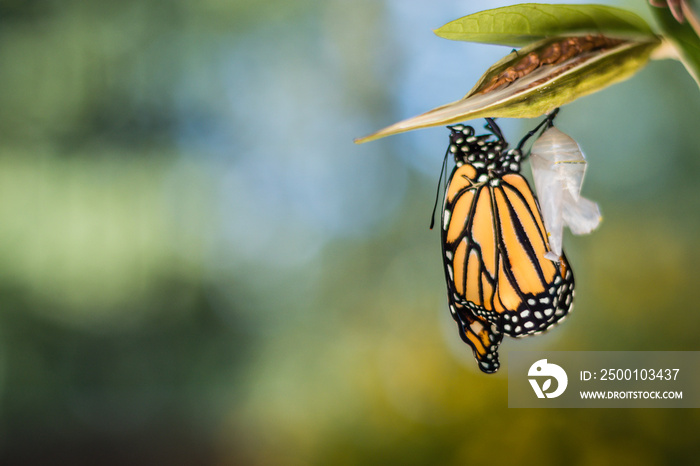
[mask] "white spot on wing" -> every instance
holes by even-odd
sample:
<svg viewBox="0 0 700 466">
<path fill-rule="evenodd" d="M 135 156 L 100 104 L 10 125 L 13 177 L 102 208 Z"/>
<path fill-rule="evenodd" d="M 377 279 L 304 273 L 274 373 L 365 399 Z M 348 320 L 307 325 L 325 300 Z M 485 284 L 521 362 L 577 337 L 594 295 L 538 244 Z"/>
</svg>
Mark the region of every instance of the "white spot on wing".
<svg viewBox="0 0 700 466">
<path fill-rule="evenodd" d="M 445 209 L 443 216 L 443 230 L 447 230 L 451 216 L 451 212 L 449 209 Z"/>
</svg>

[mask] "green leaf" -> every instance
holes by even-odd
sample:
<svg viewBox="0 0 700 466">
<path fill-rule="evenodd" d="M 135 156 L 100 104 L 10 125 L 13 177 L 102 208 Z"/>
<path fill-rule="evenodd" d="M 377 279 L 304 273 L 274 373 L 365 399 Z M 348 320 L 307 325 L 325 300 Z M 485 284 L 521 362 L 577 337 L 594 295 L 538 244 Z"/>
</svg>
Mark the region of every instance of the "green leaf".
<svg viewBox="0 0 700 466">
<path fill-rule="evenodd" d="M 686 68 L 700 87 L 700 39 L 695 31 L 688 22 L 681 24 L 676 21 L 669 9 L 652 7 L 652 10 L 665 36 L 674 46 Z"/>
<path fill-rule="evenodd" d="M 445 125 L 482 117 L 534 118 L 547 113 L 556 108 L 630 77 L 646 65 L 652 52 L 659 46 L 660 42 L 654 36 L 653 40 L 638 42 L 623 41 L 614 47 L 574 57 L 559 64 L 542 66 L 522 77 L 491 91 L 478 92 L 489 77 L 496 75 L 516 59 L 522 59 L 524 53 L 541 51 L 560 39 L 549 39 L 512 53 L 489 69 L 472 91 L 463 99 L 437 108 L 415 117 L 399 122 L 363 138 L 356 139 L 357 144 L 412 130 L 441 125 Z"/>
<path fill-rule="evenodd" d="M 589 34 L 601 34 L 609 37 L 642 40 L 654 35 L 650 27 L 642 18 L 631 12 L 621 9 L 600 5 L 552 5 L 530 3 L 488 10 L 473 14 L 448 23 L 435 31 L 438 36 L 448 39 L 503 45 L 518 47 L 553 36 L 565 36 Z"/>
</svg>

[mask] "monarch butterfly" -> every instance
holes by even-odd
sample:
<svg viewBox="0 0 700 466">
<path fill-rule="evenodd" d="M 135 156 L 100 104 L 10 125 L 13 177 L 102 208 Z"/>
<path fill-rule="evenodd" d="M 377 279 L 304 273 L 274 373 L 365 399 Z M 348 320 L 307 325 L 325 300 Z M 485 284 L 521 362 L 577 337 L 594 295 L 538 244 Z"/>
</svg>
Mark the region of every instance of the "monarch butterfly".
<svg viewBox="0 0 700 466">
<path fill-rule="evenodd" d="M 463 125 L 450 126 L 450 143 L 446 156 L 453 153 L 456 165 L 450 176 L 444 196 L 441 230 L 443 257 L 451 315 L 458 324 L 461 338 L 472 348 L 480 369 L 487 373 L 496 372 L 500 366 L 497 351 L 504 335 L 519 337 L 543 332 L 565 316 L 571 308 L 574 294 L 574 276 L 564 254 L 556 262 L 544 257 L 550 251 L 547 235 L 537 201 L 525 178 L 519 172 L 521 163 L 524 159 L 522 148 L 527 140 L 556 115 L 556 111 L 522 139 L 516 148 L 507 150 L 508 144 L 494 121 L 488 118 L 486 128 L 492 133 L 476 136 L 472 127 Z"/>
</svg>

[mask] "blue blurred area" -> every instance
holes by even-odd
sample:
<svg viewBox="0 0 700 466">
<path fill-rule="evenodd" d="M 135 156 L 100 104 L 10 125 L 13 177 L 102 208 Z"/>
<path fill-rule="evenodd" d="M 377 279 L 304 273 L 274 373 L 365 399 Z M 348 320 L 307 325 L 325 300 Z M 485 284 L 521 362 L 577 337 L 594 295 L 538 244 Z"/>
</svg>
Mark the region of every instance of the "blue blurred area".
<svg viewBox="0 0 700 466">
<path fill-rule="evenodd" d="M 37 1 L 0 1 L 0 447 L 2 464 L 448 464 L 516 462 L 520 464 L 682 464 L 692 460 L 699 421 L 696 411 L 628 410 L 547 412 L 507 410 L 505 371 L 490 377 L 479 372 L 447 311 L 438 233 L 427 228 L 448 135 L 444 128 L 429 129 L 357 146 L 353 138 L 463 96 L 483 72 L 510 49 L 441 40 L 431 30 L 459 16 L 513 2 L 297 1 Z M 558 126 L 581 143 L 590 163 L 583 194 L 601 204 L 605 222 L 591 236 L 565 238 L 565 248 L 577 275 L 576 310 L 564 325 L 538 338 L 504 342 L 504 361 L 509 350 L 696 350 L 699 316 L 694 287 L 699 276 L 699 89 L 678 62 L 653 62 L 635 78 L 562 108 Z M 517 140 L 535 121 L 505 120 L 501 125 L 510 140 Z M 647 6 L 638 2 L 605 2 L 633 9 L 648 18 Z"/>
</svg>

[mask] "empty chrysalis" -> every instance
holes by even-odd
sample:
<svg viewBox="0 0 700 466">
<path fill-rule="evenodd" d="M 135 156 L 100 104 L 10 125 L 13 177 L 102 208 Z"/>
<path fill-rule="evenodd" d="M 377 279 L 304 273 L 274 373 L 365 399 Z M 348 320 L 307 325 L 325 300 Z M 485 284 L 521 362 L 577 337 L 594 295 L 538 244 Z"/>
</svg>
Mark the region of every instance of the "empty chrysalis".
<svg viewBox="0 0 700 466">
<path fill-rule="evenodd" d="M 544 257 L 557 262 L 562 254 L 562 238 L 564 225 L 568 226 L 572 233 L 579 235 L 587 234 L 597 227 L 602 218 L 597 204 L 581 196 L 580 192 L 586 168 L 585 157 L 575 140 L 552 126 L 545 131 L 532 146 L 530 158 L 534 181 L 546 230 L 549 236 L 550 251 Z"/>
</svg>

